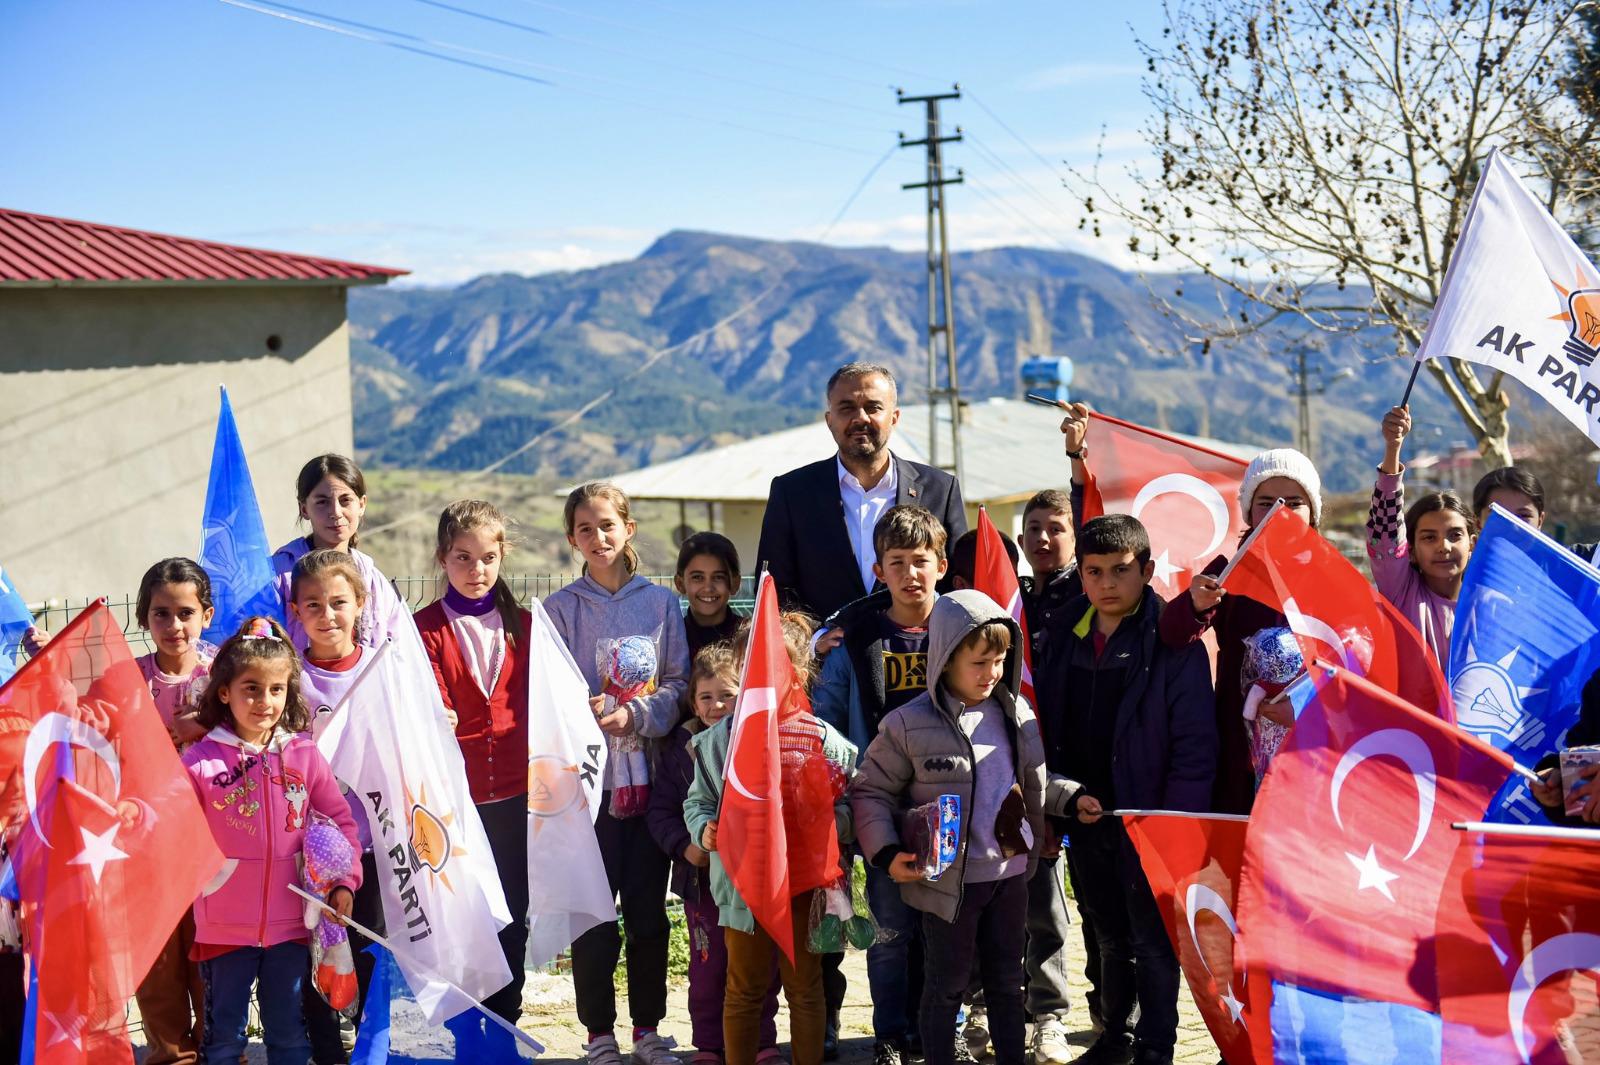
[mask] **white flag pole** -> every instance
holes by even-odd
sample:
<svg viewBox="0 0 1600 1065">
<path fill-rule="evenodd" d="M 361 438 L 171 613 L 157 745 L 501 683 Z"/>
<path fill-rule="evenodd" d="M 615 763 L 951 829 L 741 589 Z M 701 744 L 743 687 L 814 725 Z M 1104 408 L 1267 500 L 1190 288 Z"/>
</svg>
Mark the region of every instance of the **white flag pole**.
<svg viewBox="0 0 1600 1065">
<path fill-rule="evenodd" d="M 524 1032 L 489 1009 L 479 1000 L 442 975 L 417 962 L 411 955 L 406 954 L 408 961 L 416 968 L 429 978 L 445 985 L 468 1001 L 487 1018 L 497 1024 L 534 1051 L 535 1055 L 542 1055 L 546 1048 L 529 1034 Z M 351 918 L 339 914 L 323 900 L 294 884 L 287 884 L 290 890 L 304 899 L 318 905 L 325 912 L 340 923 L 360 933 L 372 941 L 378 943 L 397 956 L 405 953 L 396 948 L 388 938 L 368 928 Z"/>
</svg>

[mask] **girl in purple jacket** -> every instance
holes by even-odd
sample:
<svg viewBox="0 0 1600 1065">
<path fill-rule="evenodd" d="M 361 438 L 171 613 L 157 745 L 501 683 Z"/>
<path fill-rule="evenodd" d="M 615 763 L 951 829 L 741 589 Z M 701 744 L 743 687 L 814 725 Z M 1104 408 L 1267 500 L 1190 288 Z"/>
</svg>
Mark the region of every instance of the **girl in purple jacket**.
<svg viewBox="0 0 1600 1065">
<path fill-rule="evenodd" d="M 219 650 L 195 719 L 210 731 L 183 754 L 183 763 L 227 863 L 196 901 L 194 961 L 199 962 L 206 989 L 203 1061 L 237 1062 L 248 1043 L 246 1025 L 252 987 L 256 989 L 270 1065 L 305 1062 L 311 1053 L 302 1008 L 302 987 L 309 961 L 304 903 L 286 885 L 299 879 L 298 867 L 305 830 L 314 815 L 334 822 L 359 854 L 355 824 L 329 765 L 306 734 L 308 715 L 299 691 L 299 660 L 282 628 L 266 618 L 252 618 Z M 354 863 L 347 876 L 328 892 L 327 904 L 347 917 L 362 873 Z"/>
</svg>

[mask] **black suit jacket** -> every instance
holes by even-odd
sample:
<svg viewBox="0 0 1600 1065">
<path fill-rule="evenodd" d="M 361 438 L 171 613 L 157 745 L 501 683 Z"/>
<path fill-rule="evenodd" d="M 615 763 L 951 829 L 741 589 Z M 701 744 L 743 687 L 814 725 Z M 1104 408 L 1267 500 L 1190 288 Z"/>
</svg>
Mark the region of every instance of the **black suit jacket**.
<svg viewBox="0 0 1600 1065">
<path fill-rule="evenodd" d="M 765 563 L 775 583 L 784 608 L 805 610 L 821 621 L 845 604 L 866 595 L 845 522 L 835 455 L 773 478 L 758 546 L 758 565 Z M 966 531 L 965 511 L 958 481 L 947 472 L 892 456 L 897 476 L 896 504 L 915 504 L 927 508 L 944 523 L 950 544 Z"/>
</svg>

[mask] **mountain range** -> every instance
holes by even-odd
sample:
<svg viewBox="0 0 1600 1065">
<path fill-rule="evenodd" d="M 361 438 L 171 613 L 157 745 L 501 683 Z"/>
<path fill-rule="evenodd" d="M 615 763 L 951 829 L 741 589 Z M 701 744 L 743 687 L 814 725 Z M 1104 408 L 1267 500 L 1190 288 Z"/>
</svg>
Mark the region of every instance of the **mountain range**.
<svg viewBox="0 0 1600 1065">
<path fill-rule="evenodd" d="M 927 385 L 925 255 L 678 231 L 663 236 L 636 259 L 578 271 L 529 276 L 490 274 L 449 289 L 398 287 L 353 290 L 350 297 L 356 441 L 363 458 L 378 465 L 464 470 L 479 469 L 539 437 L 502 469 L 572 478 L 609 474 L 815 418 L 823 406 L 823 386 L 832 369 L 851 359 L 885 363 L 898 376 L 902 404 L 922 402 Z M 1075 367 L 1072 395 L 1117 416 L 1152 426 L 1264 446 L 1292 444 L 1297 417 L 1292 349 L 1307 337 L 1303 326 L 1278 323 L 1240 342 L 1201 344 L 1186 335 L 1193 327 L 1163 310 L 1164 299 L 1201 321 L 1237 320 L 1240 306 L 1229 291 L 1199 276 L 1131 274 L 1088 256 L 1039 249 L 1005 248 L 952 256 L 960 386 L 964 397 L 1021 396 L 1020 362 L 1035 354 L 1069 355 Z M 1381 447 L 1376 422 L 1403 390 L 1410 363 L 1394 357 L 1391 338 L 1375 333 L 1326 343 L 1312 362 L 1354 372 L 1313 401 L 1315 457 L 1330 489 L 1350 491 L 1366 484 Z M 1442 427 L 1422 448 L 1443 446 L 1466 435 L 1426 377 L 1412 406 L 1419 424 Z M 652 353 L 681 344 L 640 375 L 622 380 Z M 612 386 L 617 393 L 576 420 L 572 415 Z"/>
</svg>

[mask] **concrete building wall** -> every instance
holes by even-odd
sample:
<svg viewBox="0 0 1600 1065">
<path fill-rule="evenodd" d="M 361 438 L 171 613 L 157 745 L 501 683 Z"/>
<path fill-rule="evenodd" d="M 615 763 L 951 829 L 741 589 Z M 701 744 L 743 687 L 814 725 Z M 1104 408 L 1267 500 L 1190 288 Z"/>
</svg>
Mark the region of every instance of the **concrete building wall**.
<svg viewBox="0 0 1600 1065">
<path fill-rule="evenodd" d="M 325 451 L 350 452 L 353 446 L 348 334 L 344 288 L 332 286 L 233 287 L 0 288 L 0 558 L 26 600 L 132 593 L 145 567 L 163 557 L 196 553 L 218 406 L 218 386 L 228 387 L 269 536 L 275 545 L 295 534 L 294 476 L 306 459 Z"/>
</svg>

